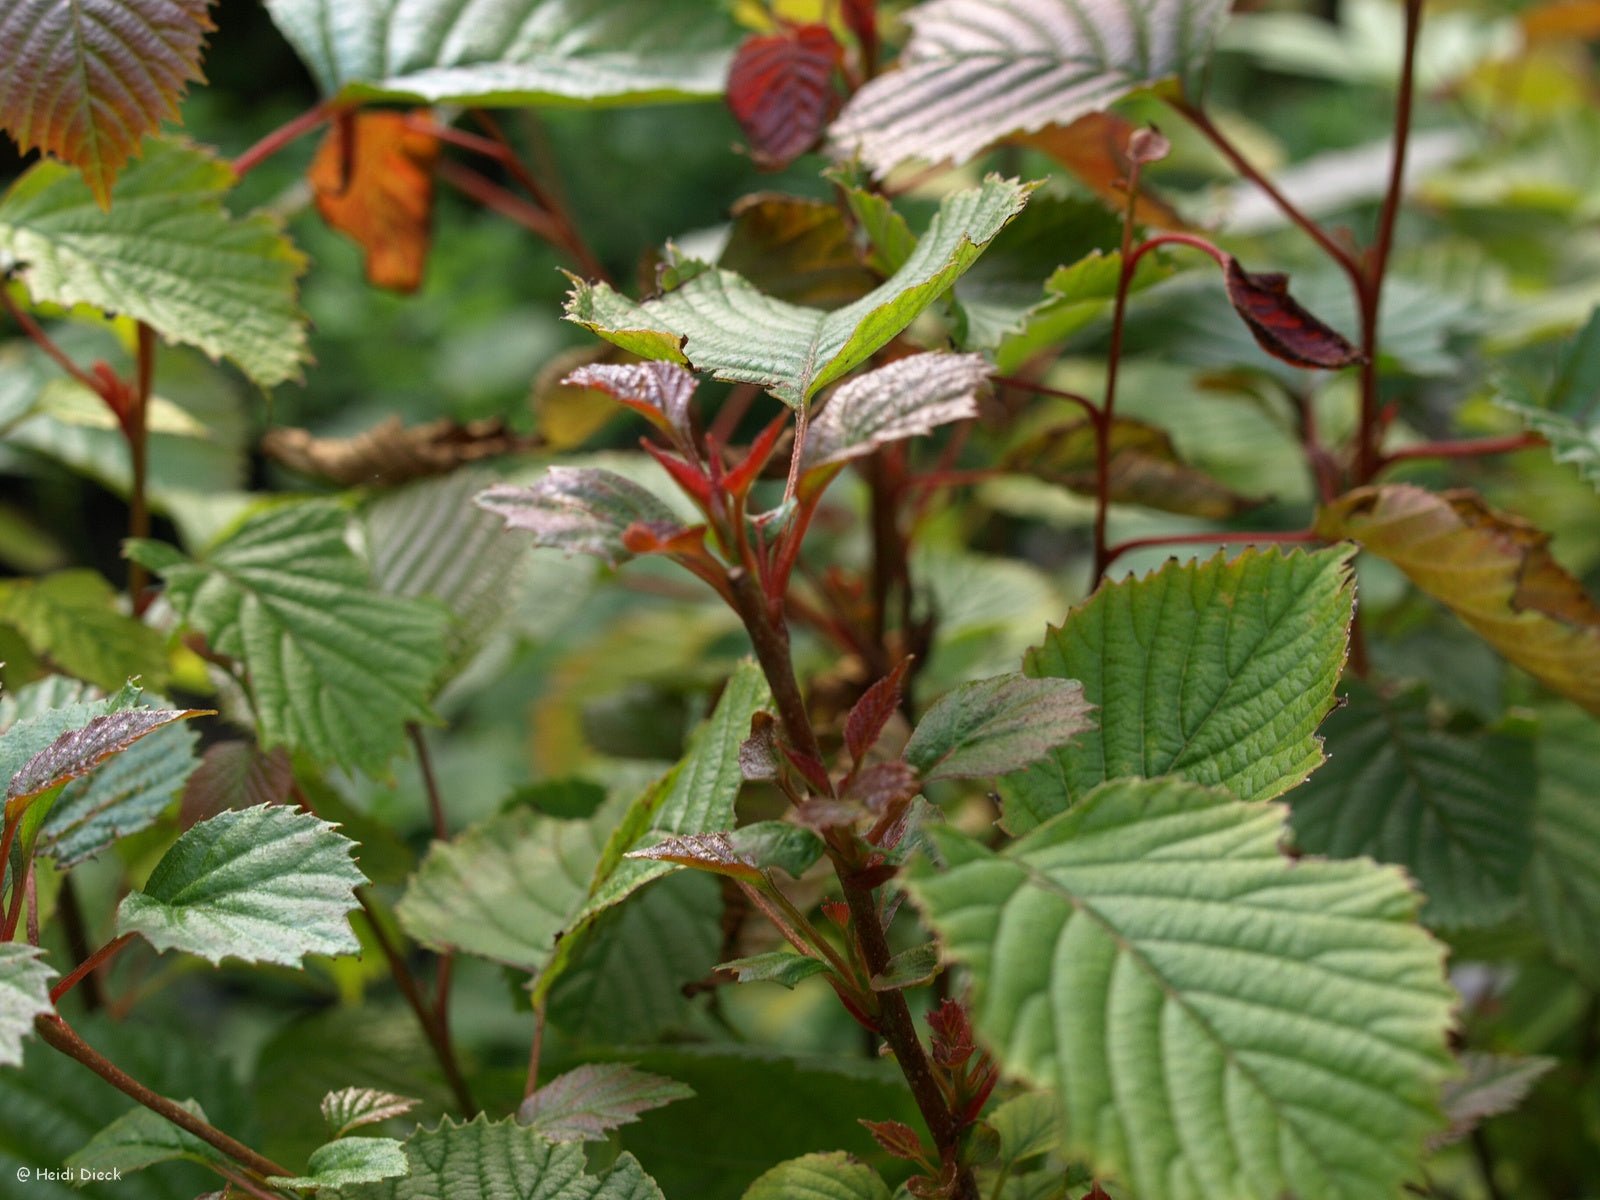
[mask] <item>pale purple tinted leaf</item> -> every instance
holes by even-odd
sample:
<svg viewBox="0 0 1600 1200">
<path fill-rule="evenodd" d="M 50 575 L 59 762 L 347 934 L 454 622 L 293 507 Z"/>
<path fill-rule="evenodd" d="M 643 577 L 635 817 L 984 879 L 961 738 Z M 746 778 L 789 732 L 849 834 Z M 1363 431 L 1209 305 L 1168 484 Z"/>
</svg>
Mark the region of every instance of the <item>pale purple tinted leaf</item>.
<svg viewBox="0 0 1600 1200">
<path fill-rule="evenodd" d="M 685 437 L 690 434 L 690 403 L 697 387 L 696 375 L 675 363 L 654 361 L 634 364 L 590 364 L 572 371 L 561 381 L 566 385 L 604 391 L 622 403 L 643 413 L 660 427 Z"/>
<path fill-rule="evenodd" d="M 623 533 L 634 523 L 674 527 L 679 524 L 671 511 L 648 490 L 611 471 L 591 468 L 554 467 L 532 486 L 497 485 L 477 495 L 476 504 L 503 517 L 510 528 L 529 531 L 539 546 L 598 556 L 615 567 L 632 556 L 623 543 Z"/>
<path fill-rule="evenodd" d="M 349 1087 L 327 1094 L 321 1102 L 322 1115 L 335 1137 L 342 1137 L 354 1129 L 404 1115 L 419 1105 L 419 1100 L 375 1089 Z"/>
<path fill-rule="evenodd" d="M 809 429 L 804 454 L 804 467 L 808 471 L 865 456 L 883 445 L 931 432 L 937 426 L 978 416 L 977 394 L 985 384 L 991 367 L 980 354 L 958 355 L 930 352 L 904 358 L 855 378 L 837 389 Z"/>
<path fill-rule="evenodd" d="M 183 792 L 180 809 L 183 826 L 187 827 L 227 809 L 241 809 L 282 802 L 288 796 L 293 780 L 292 766 L 287 748 L 279 746 L 264 751 L 256 743 L 237 740 L 215 743 L 204 752 L 200 765 L 189 778 Z"/>
<path fill-rule="evenodd" d="M 551 1142 L 602 1141 L 610 1130 L 637 1121 L 639 1114 L 682 1099 L 693 1098 L 694 1091 L 682 1083 L 619 1063 L 599 1063 L 583 1065 L 554 1079 L 525 1099 L 518 1111 L 518 1122 L 535 1130 Z"/>
<path fill-rule="evenodd" d="M 199 710 L 162 710 L 134 708 L 96 717 L 87 726 L 64 733 L 50 745 L 33 756 L 13 774 L 7 788 L 6 801 L 33 796 L 58 784 L 85 774 L 102 760 L 169 723 L 199 714 Z"/>
<path fill-rule="evenodd" d="M 1033 762 L 1094 726 L 1081 684 L 1074 680 L 1026 678 L 1017 672 L 959 685 L 939 699 L 921 720 L 906 747 L 904 757 L 925 780 L 1003 775 Z"/>
<path fill-rule="evenodd" d="M 1462 1139 L 1488 1118 L 1509 1112 L 1519 1106 L 1535 1083 L 1557 1065 L 1557 1060 L 1548 1057 L 1499 1055 L 1469 1051 L 1460 1055 L 1465 1074 L 1446 1083 L 1440 1099 L 1450 1127 L 1430 1138 L 1430 1151 Z"/>
<path fill-rule="evenodd" d="M 715 832 L 671 837 L 652 846 L 627 852 L 625 858 L 666 862 L 741 879 L 759 879 L 759 869 L 737 850 L 727 833 Z"/>
</svg>

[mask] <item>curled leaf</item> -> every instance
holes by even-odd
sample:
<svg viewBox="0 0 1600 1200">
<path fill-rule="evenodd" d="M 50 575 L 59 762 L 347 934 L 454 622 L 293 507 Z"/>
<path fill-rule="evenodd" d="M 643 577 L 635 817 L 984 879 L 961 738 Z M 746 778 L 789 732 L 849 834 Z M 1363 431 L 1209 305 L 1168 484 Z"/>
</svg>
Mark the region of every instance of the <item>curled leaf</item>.
<svg viewBox="0 0 1600 1200">
<path fill-rule="evenodd" d="M 814 145 L 838 106 L 838 95 L 832 87 L 832 75 L 841 62 L 843 50 L 826 25 L 810 24 L 791 27 L 771 35 L 754 35 L 746 39 L 733 58 L 728 80 L 727 103 L 749 142 L 753 160 L 764 168 L 777 169 L 787 165 Z"/>
<path fill-rule="evenodd" d="M 1310 369 L 1334 369 L 1362 361 L 1364 356 L 1342 335 L 1301 306 L 1288 292 L 1288 276 L 1277 273 L 1248 273 L 1233 258 L 1228 256 L 1225 266 L 1227 294 L 1236 311 L 1250 329 L 1256 341 L 1268 354 L 1297 366 Z"/>
<path fill-rule="evenodd" d="M 690 434 L 690 404 L 697 386 L 697 380 L 692 372 L 674 363 L 653 361 L 629 364 L 595 363 L 582 366 L 567 374 L 561 381 L 564 385 L 603 391 L 624 405 L 638 412 L 663 432 L 677 439 L 686 439 Z"/>
<path fill-rule="evenodd" d="M 441 145 L 435 136 L 417 127 L 411 114 L 393 111 L 368 111 L 348 115 L 336 122 L 319 147 L 309 171 L 316 207 L 329 226 L 351 237 L 364 250 L 367 279 L 374 285 L 402 292 L 413 292 L 420 284 L 430 244 L 434 190 L 433 169 Z"/>
<path fill-rule="evenodd" d="M 616 567 L 632 556 L 624 537 L 635 524 L 657 531 L 656 536 L 678 523 L 670 510 L 649 491 L 618 474 L 602 469 L 552 467 L 542 479 L 530 486 L 498 485 L 478 494 L 476 504 L 503 517 L 509 528 L 529 531 L 540 546 L 593 555 Z"/>
<path fill-rule="evenodd" d="M 1466 625 L 1492 645 L 1506 659 L 1591 712 L 1600 713 L 1600 608 L 1548 551 L 1549 535 L 1516 517 L 1493 509 L 1474 492 L 1456 491 L 1437 494 L 1405 484 L 1361 488 L 1340 498 L 1317 514 L 1316 532 L 1330 539 L 1347 538 L 1394 564 L 1422 591 L 1450 608 Z"/>
<path fill-rule="evenodd" d="M 269 430 L 261 439 L 261 452 L 281 465 L 305 475 L 346 486 L 391 487 L 418 478 L 445 474 L 460 466 L 498 456 L 526 451 L 539 443 L 537 437 L 514 433 L 500 417 L 461 423 L 445 418 L 407 427 L 398 416 L 391 416 L 369 429 L 348 438 L 320 438 L 301 428 L 286 427 Z"/>
<path fill-rule="evenodd" d="M 883 445 L 928 433 L 942 425 L 978 416 L 977 395 L 986 383 L 990 368 L 982 355 L 929 352 L 904 358 L 861 375 L 840 387 L 810 427 L 804 451 L 804 468 L 808 473 L 866 456 Z"/>
</svg>

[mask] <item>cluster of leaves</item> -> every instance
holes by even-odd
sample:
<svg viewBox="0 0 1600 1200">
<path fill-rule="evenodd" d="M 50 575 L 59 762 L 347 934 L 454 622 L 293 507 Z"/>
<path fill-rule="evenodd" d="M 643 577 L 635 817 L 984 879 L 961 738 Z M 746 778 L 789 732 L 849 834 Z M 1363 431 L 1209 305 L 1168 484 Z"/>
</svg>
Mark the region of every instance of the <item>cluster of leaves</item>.
<svg viewBox="0 0 1600 1200">
<path fill-rule="evenodd" d="M 320 96 L 236 157 L 168 129 L 216 31 L 207 0 L 0 0 L 0 124 L 32 161 L 0 196 L 0 298 L 17 335 L 0 346 L 0 781 L 0 1167 L 128 1174 L 116 1194 L 491 1200 L 792 1199 L 1566 1198 L 1600 1186 L 1600 813 L 1591 781 L 1600 711 L 1600 306 L 1594 196 L 1599 20 L 1580 0 L 1422 12 L 1422 0 L 1343 0 L 1336 21 L 1285 11 L 1232 15 L 1219 0 L 531 0 L 268 0 L 266 11 Z M 527 341 L 527 406 L 411 405 L 403 313 L 461 312 L 430 347 L 475 380 Z M 526 272 L 462 204 L 511 223 L 530 262 L 561 261 L 510 315 L 478 301 Z M 365 365 L 366 407 L 290 427 L 333 372 L 312 358 Z M 732 169 L 779 180 L 721 212 L 703 200 Z M 607 207 L 646 210 L 650 236 L 591 238 Z M 343 290 L 330 229 L 360 247 L 370 291 Z"/>
</svg>

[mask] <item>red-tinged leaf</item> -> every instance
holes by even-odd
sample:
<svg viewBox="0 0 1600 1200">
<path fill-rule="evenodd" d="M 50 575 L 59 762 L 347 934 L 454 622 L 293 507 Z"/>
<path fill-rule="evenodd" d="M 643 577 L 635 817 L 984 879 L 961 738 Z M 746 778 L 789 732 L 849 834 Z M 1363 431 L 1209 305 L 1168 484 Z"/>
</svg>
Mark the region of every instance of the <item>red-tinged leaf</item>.
<svg viewBox="0 0 1600 1200">
<path fill-rule="evenodd" d="M 917 773 L 902 759 L 871 764 L 851 779 L 845 793 L 849 798 L 859 800 L 875 814 L 884 814 L 916 794 L 920 788 Z"/>
<path fill-rule="evenodd" d="M 208 710 L 164 710 L 141 708 L 130 708 L 96 717 L 85 726 L 65 732 L 22 764 L 9 781 L 5 797 L 8 814 L 13 813 L 16 802 L 25 801 L 59 784 L 84 775 L 100 762 L 167 724 L 205 714 Z"/>
<path fill-rule="evenodd" d="M 1018 672 L 960 684 L 931 706 L 919 722 L 905 748 L 904 758 L 924 780 L 1002 776 L 1045 757 L 1051 750 L 1094 728 L 1093 707 L 1085 698 L 1082 684 L 1071 680 L 1026 678 Z"/>
<path fill-rule="evenodd" d="M 709 505 L 712 492 L 711 481 L 700 468 L 684 461 L 672 453 L 645 439 L 641 439 L 641 447 L 662 466 L 683 491 L 703 507 Z"/>
<path fill-rule="evenodd" d="M 803 827 L 822 833 L 828 830 L 853 826 L 870 815 L 868 811 L 860 801 L 846 799 L 812 798 L 807 800 L 794 810 L 793 819 Z"/>
<path fill-rule="evenodd" d="M 624 405 L 636 411 L 681 445 L 691 437 L 690 405 L 697 386 L 697 379 L 692 372 L 674 363 L 654 361 L 624 365 L 603 363 L 585 365 L 567 374 L 561 381 L 565 385 L 601 390 Z"/>
<path fill-rule="evenodd" d="M 188 83 L 204 80 L 199 66 L 206 34 L 215 28 L 208 15 L 211 0 L 12 0 L 0 5 L 0 45 L 6 67 L 0 74 L 0 125 L 8 130 L 23 152 L 37 148 L 80 168 L 98 204 L 108 208 L 111 188 L 118 171 L 137 150 L 144 135 L 157 131 L 163 121 L 178 119 L 177 102 Z"/>
<path fill-rule="evenodd" d="M 603 1141 L 611 1130 L 637 1121 L 640 1114 L 695 1095 L 693 1089 L 672 1079 L 638 1070 L 629 1064 L 615 1063 L 586 1064 L 557 1077 L 524 1100 L 517 1113 L 518 1124 L 529 1126 L 552 1142 Z"/>
<path fill-rule="evenodd" d="M 326 1094 L 321 1103 L 321 1110 L 327 1127 L 335 1138 L 341 1138 L 355 1129 L 403 1116 L 421 1104 L 419 1100 L 376 1089 L 349 1087 Z"/>
<path fill-rule="evenodd" d="M 955 1068 L 964 1064 L 974 1053 L 975 1047 L 970 1021 L 963 1004 L 947 998 L 926 1017 L 932 1031 L 931 1048 L 935 1061 L 947 1068 Z"/>
<path fill-rule="evenodd" d="M 724 479 L 724 487 L 729 494 L 742 497 L 747 493 L 769 461 L 779 441 L 788 428 L 790 417 L 786 410 L 771 421 L 751 445 L 744 458 Z"/>
<path fill-rule="evenodd" d="M 1364 355 L 1343 336 L 1302 307 L 1288 292 L 1288 276 L 1276 273 L 1251 274 L 1240 267 L 1236 259 L 1228 257 L 1226 269 L 1227 294 L 1236 311 L 1249 327 L 1258 344 L 1269 354 L 1297 366 L 1310 369 L 1335 369 L 1362 361 Z"/>
<path fill-rule="evenodd" d="M 754 161 L 766 169 L 782 168 L 815 145 L 838 106 L 839 97 L 832 84 L 833 74 L 842 61 L 842 48 L 826 25 L 806 24 L 768 35 L 752 35 L 739 47 L 730 69 L 727 91 L 728 105 L 748 140 Z"/>
<path fill-rule="evenodd" d="M 626 858 L 666 862 L 753 883 L 761 878 L 760 869 L 737 852 L 729 836 L 721 832 L 672 837 L 653 846 L 627 852 Z"/>
<path fill-rule="evenodd" d="M 888 444 L 927 434 L 942 425 L 978 417 L 978 396 L 986 387 L 991 367 L 981 355 L 928 352 L 905 357 L 851 379 L 830 396 L 821 414 L 811 423 L 803 453 L 803 467 L 809 475 L 863 457 Z"/>
<path fill-rule="evenodd" d="M 831 783 L 825 766 L 818 760 L 797 750 L 783 742 L 778 742 L 779 747 L 784 757 L 817 793 L 826 794 L 831 793 Z"/>
<path fill-rule="evenodd" d="M 1161 148 L 1151 139 L 1149 130 L 1141 129 L 1114 113 L 1094 111 L 1066 125 L 1052 125 L 1016 140 L 1044 153 L 1062 165 L 1109 206 L 1120 213 L 1127 205 L 1126 186 L 1136 149 L 1142 163 L 1156 160 L 1147 156 Z M 1189 227 L 1179 213 L 1145 182 L 1141 182 L 1134 215 L 1138 223 L 1160 229 L 1181 230 Z"/>
<path fill-rule="evenodd" d="M 898 1121 L 874 1121 L 861 1119 L 860 1123 L 864 1126 L 881 1148 L 891 1156 L 927 1167 L 931 1167 L 930 1157 L 919 1136 L 910 1126 Z"/>
<path fill-rule="evenodd" d="M 205 751 L 200 764 L 187 781 L 180 801 L 180 822 L 185 829 L 226 809 L 242 809 L 283 802 L 289 794 L 293 781 L 292 766 L 287 748 L 278 745 L 266 751 L 253 742 L 234 740 L 214 744 Z"/>
<path fill-rule="evenodd" d="M 851 921 L 851 914 L 848 904 L 842 901 L 831 901 L 821 903 L 821 910 L 826 918 L 841 930 L 847 930 Z"/>
<path fill-rule="evenodd" d="M 707 527 L 702 524 L 686 527 L 673 522 L 640 522 L 629 526 L 622 534 L 622 544 L 631 554 L 670 554 L 693 555 L 702 552 Z"/>
<path fill-rule="evenodd" d="M 552 467 L 542 479 L 530 486 L 497 485 L 477 495 L 477 506 L 502 516 L 509 528 L 531 532 L 537 545 L 600 557 L 615 567 L 631 556 L 624 542 L 624 533 L 635 524 L 672 526 L 678 523 L 670 510 L 648 490 L 615 473 L 601 469 Z"/>
<path fill-rule="evenodd" d="M 846 745 L 854 761 L 858 763 L 877 741 L 888 721 L 900 707 L 905 676 L 911 661 L 907 658 L 900 661 L 889 674 L 869 687 L 853 707 L 847 717 L 844 734 Z"/>
<path fill-rule="evenodd" d="M 376 286 L 411 293 L 420 285 L 430 245 L 434 186 L 433 170 L 441 149 L 438 138 L 416 127 L 413 116 L 396 111 L 367 111 L 341 117 L 321 143 L 308 173 L 318 211 L 329 226 L 350 237 L 364 249 L 367 279 Z"/>
<path fill-rule="evenodd" d="M 1095 1183 L 1089 1192 L 1085 1194 L 1082 1200 L 1112 1200 L 1111 1196 L 1103 1190 L 1099 1184 Z"/>
<path fill-rule="evenodd" d="M 741 745 L 739 751 L 739 762 L 743 778 L 747 781 L 769 781 L 777 778 L 779 766 L 779 754 L 777 738 L 777 719 L 770 713 L 761 710 L 752 717 L 750 735 Z"/>
</svg>

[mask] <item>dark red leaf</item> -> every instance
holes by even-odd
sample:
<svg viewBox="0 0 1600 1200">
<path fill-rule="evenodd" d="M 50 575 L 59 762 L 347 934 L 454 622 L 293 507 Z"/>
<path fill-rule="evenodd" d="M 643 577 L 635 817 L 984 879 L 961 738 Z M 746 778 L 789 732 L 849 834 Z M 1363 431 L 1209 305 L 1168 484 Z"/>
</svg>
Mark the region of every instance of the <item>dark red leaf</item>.
<svg viewBox="0 0 1600 1200">
<path fill-rule="evenodd" d="M 263 751 L 255 742 L 232 740 L 214 744 L 206 750 L 199 765 L 185 785 L 180 804 L 180 824 L 185 829 L 222 811 L 285 802 L 293 783 L 293 772 L 289 752 L 282 746 Z"/>
<path fill-rule="evenodd" d="M 971 1057 L 975 1048 L 970 1024 L 964 1006 L 952 999 L 946 999 L 926 1018 L 933 1032 L 931 1047 L 935 1061 L 946 1068 L 958 1068 Z"/>
<path fill-rule="evenodd" d="M 911 660 L 906 658 L 900 661 L 889 674 L 869 687 L 849 712 L 845 727 L 845 741 L 853 760 L 858 763 L 877 741 L 884 727 L 900 706 L 903 690 L 903 682 Z"/>
<path fill-rule="evenodd" d="M 842 901 L 824 901 L 821 906 L 821 910 L 827 919 L 842 930 L 848 929 L 851 919 L 851 914 L 848 905 Z"/>
<path fill-rule="evenodd" d="M 815 791 L 825 795 L 831 792 L 831 784 L 825 766 L 815 758 L 796 750 L 786 744 L 780 743 L 780 749 L 787 760 Z"/>
<path fill-rule="evenodd" d="M 845 796 L 863 802 L 874 814 L 883 814 L 915 795 L 919 789 L 919 779 L 911 766 L 900 759 L 873 764 L 855 775 L 845 790 Z"/>
<path fill-rule="evenodd" d="M 1301 306 L 1288 292 L 1288 276 L 1276 273 L 1250 274 L 1230 256 L 1226 267 L 1227 293 L 1235 309 L 1248 326 L 1262 349 L 1279 359 L 1304 368 L 1333 369 L 1361 361 L 1362 353 L 1341 335 Z"/>
<path fill-rule="evenodd" d="M 790 415 L 786 410 L 768 424 L 752 443 L 745 457 L 725 478 L 724 486 L 729 494 L 742 497 L 757 479 L 769 460 L 782 435 L 788 428 Z"/>
<path fill-rule="evenodd" d="M 881 1148 L 894 1157 L 926 1166 L 930 1165 L 929 1157 L 918 1134 L 906 1124 L 896 1121 L 874 1121 L 861 1119 L 860 1123 L 865 1127 Z"/>
<path fill-rule="evenodd" d="M 727 93 L 729 107 L 747 137 L 754 162 L 766 169 L 781 169 L 814 145 L 836 110 L 840 98 L 832 85 L 832 76 L 842 59 L 842 47 L 824 24 L 798 25 L 774 34 L 749 36 L 737 51 L 730 70 Z"/>
<path fill-rule="evenodd" d="M 668 473 L 682 490 L 704 507 L 710 504 L 711 482 L 700 468 L 688 463 L 646 439 L 641 439 L 641 445 Z"/>
<path fill-rule="evenodd" d="M 842 0 L 841 14 L 846 25 L 859 44 L 866 73 L 871 75 L 876 60 L 878 47 L 877 0 Z"/>
</svg>

